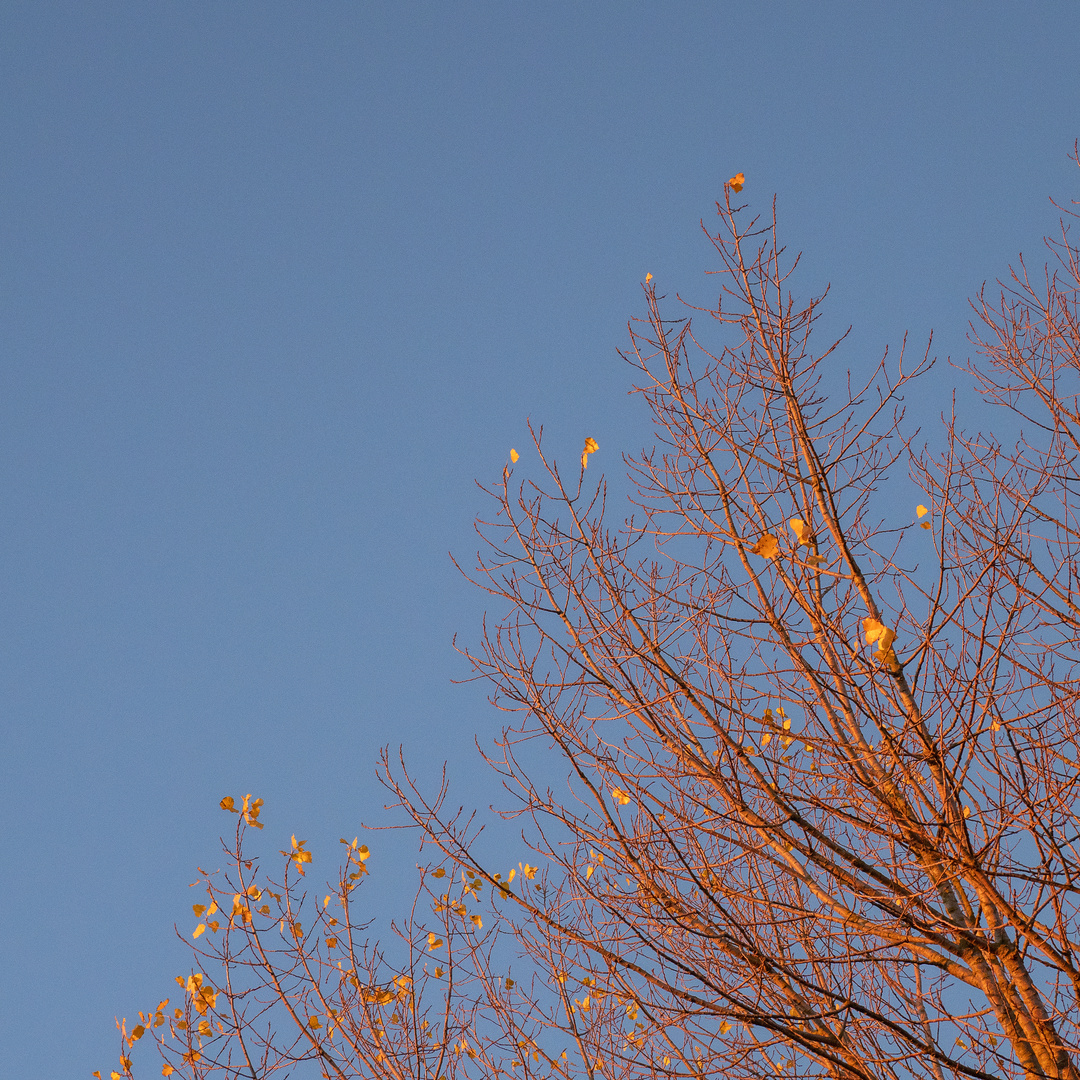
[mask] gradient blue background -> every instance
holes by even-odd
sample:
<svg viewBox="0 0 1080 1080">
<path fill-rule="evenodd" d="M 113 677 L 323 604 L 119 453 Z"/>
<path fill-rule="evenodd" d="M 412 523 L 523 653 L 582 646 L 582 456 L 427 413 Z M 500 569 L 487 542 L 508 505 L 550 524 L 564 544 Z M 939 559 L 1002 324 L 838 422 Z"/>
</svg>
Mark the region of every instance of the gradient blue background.
<svg viewBox="0 0 1080 1080">
<path fill-rule="evenodd" d="M 785 241 L 806 253 L 800 289 L 832 285 L 828 325 L 855 329 L 836 365 L 862 368 L 909 330 L 917 352 L 934 327 L 936 353 L 966 356 L 967 298 L 1022 250 L 1041 264 L 1041 237 L 1058 219 L 1047 198 L 1080 198 L 1070 151 L 1080 131 L 1080 4 L 689 3 L 485 4 L 3 2 L 0 13 L 0 804 L 4 849 L 0 890 L 0 1073 L 22 1079 L 84 1076 L 115 1063 L 113 1020 L 168 996 L 186 956 L 171 927 L 190 932 L 194 867 L 219 865 L 220 796 L 254 791 L 266 800 L 264 850 L 303 835 L 317 853 L 313 873 L 333 871 L 337 837 L 388 820 L 372 768 L 380 745 L 399 742 L 427 778 L 447 759 L 457 801 L 484 803 L 493 793 L 472 742 L 489 740 L 499 721 L 451 648 L 453 634 L 475 642 L 486 600 L 459 577 L 446 553 L 471 560 L 473 519 L 486 505 L 473 480 L 496 480 L 512 444 L 530 471 L 525 419 L 543 423 L 551 452 L 572 463 L 586 434 L 601 444 L 591 468 L 618 471 L 620 456 L 652 441 L 616 350 L 643 306 L 639 283 L 650 270 L 663 291 L 708 300 L 710 251 L 699 229 L 732 172 L 747 173 L 746 199 L 766 211 L 775 191 Z M 389 912 L 412 896 L 415 842 L 405 833 L 371 836 L 374 909 Z M 946 369 L 911 400 L 912 415 L 932 428 L 954 377 Z"/>
</svg>

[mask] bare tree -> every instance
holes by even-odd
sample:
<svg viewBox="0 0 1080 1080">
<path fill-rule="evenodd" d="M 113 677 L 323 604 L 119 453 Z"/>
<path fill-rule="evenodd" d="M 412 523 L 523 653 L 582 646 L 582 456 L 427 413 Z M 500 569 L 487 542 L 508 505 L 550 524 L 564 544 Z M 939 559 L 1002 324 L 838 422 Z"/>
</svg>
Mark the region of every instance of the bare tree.
<svg viewBox="0 0 1080 1080">
<path fill-rule="evenodd" d="M 251 810 L 238 826 L 232 881 L 208 888 L 233 917 L 200 962 L 215 999 L 201 1018 L 217 1024 L 198 1046 L 202 984 L 187 984 L 183 1014 L 155 1013 L 186 1074 L 259 1077 L 307 1058 L 323 1076 L 677 1077 L 1033 1077 L 1075 1080 L 1080 1018 L 1077 694 L 1080 407 L 1080 256 L 1067 231 L 1050 243 L 1053 266 L 1035 279 L 1022 264 L 996 302 L 979 295 L 972 332 L 981 357 L 970 370 L 989 401 L 1007 409 L 1019 435 L 1007 439 L 967 433 L 951 419 L 940 455 L 913 449 L 902 406 L 904 391 L 932 362 L 884 359 L 857 384 L 824 373 L 840 342 L 815 350 L 812 335 L 822 298 L 796 303 L 773 214 L 763 221 L 735 204 L 736 177 L 717 208 L 718 302 L 675 321 L 647 282 L 648 319 L 632 324 L 628 360 L 655 422 L 655 447 L 628 461 L 635 506 L 610 523 L 608 482 L 586 483 L 593 441 L 568 473 L 548 457 L 538 433 L 528 480 L 503 470 L 473 580 L 493 595 L 496 615 L 468 657 L 510 719 L 491 761 L 534 860 L 510 872 L 488 865 L 478 822 L 413 784 L 402 762 L 384 755 L 383 777 L 443 864 L 426 872 L 394 953 L 362 944 L 349 905 L 361 861 L 355 844 L 331 900 L 303 930 L 295 881 L 286 878 L 262 913 L 244 898 L 265 892 L 242 849 Z M 897 499 L 905 477 L 917 481 L 922 501 Z M 505 978 L 510 954 L 526 977 Z M 304 869 L 293 849 L 285 868 Z"/>
</svg>

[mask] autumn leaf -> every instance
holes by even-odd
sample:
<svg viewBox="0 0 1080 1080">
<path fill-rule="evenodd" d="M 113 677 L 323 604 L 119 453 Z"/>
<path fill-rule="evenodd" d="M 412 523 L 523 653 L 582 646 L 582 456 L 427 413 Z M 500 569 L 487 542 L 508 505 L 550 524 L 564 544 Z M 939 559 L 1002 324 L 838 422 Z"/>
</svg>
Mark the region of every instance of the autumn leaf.
<svg viewBox="0 0 1080 1080">
<path fill-rule="evenodd" d="M 525 878 L 530 880 L 534 879 L 537 871 L 537 867 L 530 866 L 529 864 L 519 864 L 519 865 Z"/>
<path fill-rule="evenodd" d="M 869 617 L 863 620 L 867 644 L 873 644 L 877 643 L 879 652 L 886 652 L 892 645 L 897 635 L 874 617 Z"/>
<path fill-rule="evenodd" d="M 482 929 L 482 918 L 480 914 L 475 914 L 470 917 L 470 921 L 474 924 L 477 929 Z"/>
<path fill-rule="evenodd" d="M 251 827 L 261 829 L 265 826 L 258 819 L 263 803 L 262 798 L 257 798 L 253 801 L 250 793 L 244 797 L 243 806 L 241 812 L 247 824 Z"/>
<path fill-rule="evenodd" d="M 520 456 L 515 448 L 511 448 L 510 453 L 510 459 L 512 463 L 516 463 L 519 459 Z"/>
<path fill-rule="evenodd" d="M 599 450 L 599 445 L 592 437 L 586 439 L 581 459 L 582 469 L 587 468 L 588 458 L 589 454 L 594 453 Z"/>
<path fill-rule="evenodd" d="M 438 879 L 444 877 L 446 873 L 445 869 L 440 867 L 432 871 L 432 876 Z"/>
<path fill-rule="evenodd" d="M 765 533 L 759 539 L 750 549 L 751 552 L 767 559 L 772 559 L 779 553 L 779 544 L 777 538 L 769 533 Z"/>
<path fill-rule="evenodd" d="M 192 935 L 193 939 L 196 939 L 200 936 L 205 932 L 206 928 L 205 924 L 200 923 L 195 929 Z"/>
<path fill-rule="evenodd" d="M 800 518 L 794 518 L 789 521 L 789 526 L 796 535 L 798 544 L 809 546 L 813 541 L 813 534 L 811 528 Z"/>
<path fill-rule="evenodd" d="M 226 796 L 220 801 L 219 806 L 224 810 L 229 812 L 238 813 L 238 812 L 235 808 L 233 796 Z"/>
<path fill-rule="evenodd" d="M 429 932 L 428 937 L 428 945 L 429 951 L 440 948 L 444 943 L 442 939 L 437 936 L 435 932 Z"/>
<path fill-rule="evenodd" d="M 740 172 L 728 180 L 728 184 L 736 193 L 741 191 L 744 185 L 745 181 L 744 173 Z"/>
<path fill-rule="evenodd" d="M 877 649 L 874 655 L 877 660 L 891 665 L 897 663 L 896 655 L 892 647 L 896 637 L 896 633 L 882 624 L 879 620 L 869 616 L 863 622 L 866 638 L 868 644 L 877 644 Z"/>
<path fill-rule="evenodd" d="M 918 518 L 921 518 L 927 515 L 930 511 L 924 505 L 919 504 L 916 509 Z"/>
<path fill-rule="evenodd" d="M 653 276 L 651 272 L 646 274 L 645 283 L 647 284 L 651 281 Z"/>
<path fill-rule="evenodd" d="M 612 799 L 620 805 L 627 805 L 630 801 L 630 796 L 619 788 L 612 788 L 610 792 Z"/>
</svg>

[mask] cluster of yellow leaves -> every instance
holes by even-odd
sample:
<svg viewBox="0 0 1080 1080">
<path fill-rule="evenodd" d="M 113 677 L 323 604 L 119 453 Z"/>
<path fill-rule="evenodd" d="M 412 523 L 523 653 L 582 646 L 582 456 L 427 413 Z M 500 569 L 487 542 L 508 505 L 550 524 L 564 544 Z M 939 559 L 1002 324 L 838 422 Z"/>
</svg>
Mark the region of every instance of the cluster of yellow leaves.
<svg viewBox="0 0 1080 1080">
<path fill-rule="evenodd" d="M 774 559 L 779 553 L 779 539 L 774 535 L 766 531 L 749 549 L 752 553 L 767 559 Z M 815 541 L 814 535 L 810 526 L 800 518 L 792 518 L 789 523 L 791 530 L 795 533 L 797 546 L 812 546 Z M 815 567 L 823 561 L 822 556 L 808 555 L 806 561 Z"/>
<path fill-rule="evenodd" d="M 730 178 L 727 183 L 736 193 L 741 191 L 744 185 L 745 181 L 744 173 L 740 172 Z"/>
<path fill-rule="evenodd" d="M 629 794 L 617 787 L 613 787 L 610 791 L 611 796 L 614 801 L 620 805 L 626 805 L 632 800 Z"/>
<path fill-rule="evenodd" d="M 302 876 L 304 873 L 304 864 L 312 862 L 312 854 L 303 848 L 306 842 L 305 840 L 298 841 L 293 833 L 291 837 L 292 851 L 280 851 L 281 855 L 292 860 L 298 871 Z"/>
<path fill-rule="evenodd" d="M 599 445 L 592 437 L 586 439 L 581 459 L 581 464 L 583 469 L 587 468 L 588 461 L 588 457 L 591 453 L 595 453 L 599 449 Z"/>
<path fill-rule="evenodd" d="M 209 906 L 199 904 L 193 905 L 193 911 L 196 917 L 201 920 L 205 918 L 206 922 L 200 922 L 191 936 L 196 939 L 206 931 L 208 924 L 212 931 L 216 932 L 220 926 L 220 922 L 211 919 L 210 917 L 218 911 L 217 903 L 212 900 Z"/>
<path fill-rule="evenodd" d="M 376 986 L 363 988 L 361 995 L 364 1002 L 380 1005 L 385 1005 L 394 1001 L 403 1002 L 407 1001 L 412 992 L 412 978 L 406 975 L 400 975 L 387 987 Z"/>
<path fill-rule="evenodd" d="M 354 868 L 348 875 L 349 888 L 353 888 L 362 876 L 369 872 L 365 862 L 371 856 L 367 845 L 360 845 L 357 837 L 350 843 L 342 837 L 339 842 L 348 848 L 348 865 Z"/>
<path fill-rule="evenodd" d="M 809 525 L 800 518 L 794 518 L 789 521 L 789 525 L 791 529 L 796 535 L 798 545 L 803 546 L 811 546 L 814 540 L 813 533 Z"/>
<path fill-rule="evenodd" d="M 259 829 L 265 827 L 258 819 L 264 801 L 260 798 L 252 800 L 251 794 L 243 796 L 243 804 L 241 810 L 236 808 L 233 796 L 225 796 L 220 802 L 220 807 L 229 812 L 241 814 L 248 825 Z"/>
<path fill-rule="evenodd" d="M 893 646 L 896 636 L 896 632 L 888 628 L 877 619 L 869 616 L 863 623 L 867 644 L 876 644 L 877 648 L 874 655 L 877 660 L 890 666 L 896 665 L 898 661 Z"/>
</svg>

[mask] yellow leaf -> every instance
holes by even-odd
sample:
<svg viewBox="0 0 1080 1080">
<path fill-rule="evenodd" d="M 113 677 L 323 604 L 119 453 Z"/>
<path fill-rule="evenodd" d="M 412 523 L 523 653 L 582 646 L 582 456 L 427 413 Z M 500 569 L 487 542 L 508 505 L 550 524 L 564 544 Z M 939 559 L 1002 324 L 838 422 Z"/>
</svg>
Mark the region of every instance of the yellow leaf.
<svg viewBox="0 0 1080 1080">
<path fill-rule="evenodd" d="M 174 1071 L 174 1067 L 170 1064 L 166 1062 L 162 1067 L 162 1074 L 165 1078 L 171 1076 Z"/>
<path fill-rule="evenodd" d="M 740 172 L 729 179 L 728 184 L 735 192 L 741 191 L 745 181 L 744 173 Z"/>
<path fill-rule="evenodd" d="M 142 1025 L 138 1025 L 131 1031 L 130 1042 L 138 1041 L 145 1033 L 145 1029 Z"/>
<path fill-rule="evenodd" d="M 196 939 L 200 936 L 205 932 L 206 928 L 205 924 L 200 923 L 195 929 L 192 935 L 193 939 Z"/>
<path fill-rule="evenodd" d="M 470 920 L 478 929 L 482 929 L 482 918 L 480 914 L 476 914 L 472 916 L 471 915 Z"/>
<path fill-rule="evenodd" d="M 724 1035 L 731 1030 L 731 1023 L 725 1021 L 720 1024 L 719 1031 L 720 1035 Z"/>
<path fill-rule="evenodd" d="M 534 879 L 537 871 L 537 867 L 530 866 L 530 865 L 526 863 L 524 864 L 518 864 L 521 868 L 524 877 L 530 880 Z"/>
<path fill-rule="evenodd" d="M 920 528 L 925 530 L 929 530 L 933 527 L 930 522 L 920 522 Z"/>
<path fill-rule="evenodd" d="M 647 284 L 651 281 L 653 276 L 651 273 L 647 273 L 645 280 L 646 285 Z"/>
<path fill-rule="evenodd" d="M 515 448 L 511 448 L 510 453 L 510 459 L 512 463 L 516 463 L 519 459 L 519 455 Z"/>
<path fill-rule="evenodd" d="M 239 812 L 235 808 L 233 796 L 226 796 L 220 801 L 219 806 L 224 810 L 235 813 Z"/>
<path fill-rule="evenodd" d="M 206 906 L 197 904 L 198 905 L 193 905 L 193 911 L 196 917 L 201 917 L 206 910 Z"/>
<path fill-rule="evenodd" d="M 335 937 L 329 936 L 325 939 L 327 947 L 332 949 L 337 947 L 338 943 L 338 939 Z"/>
<path fill-rule="evenodd" d="M 917 516 L 921 518 L 928 514 L 929 510 L 924 505 L 920 504 L 917 508 Z"/>
<path fill-rule="evenodd" d="M 964 818 L 970 817 L 971 811 L 970 807 L 964 805 L 963 810 L 963 814 Z"/>
<path fill-rule="evenodd" d="M 771 740 L 771 733 L 765 733 L 761 740 L 761 744 L 763 747 L 768 745 Z"/>
<path fill-rule="evenodd" d="M 794 518 L 789 521 L 789 526 L 796 535 L 799 545 L 805 545 L 809 546 L 813 540 L 812 529 L 800 518 Z"/>
<path fill-rule="evenodd" d="M 621 805 L 626 805 L 631 801 L 630 796 L 619 788 L 612 788 L 610 794 L 614 801 Z"/>
<path fill-rule="evenodd" d="M 436 932 L 429 932 L 428 939 L 428 946 L 429 950 L 433 950 L 439 948 L 443 945 L 443 940 L 437 936 Z"/>
<path fill-rule="evenodd" d="M 442 967 L 436 967 L 434 973 L 436 977 L 441 977 L 444 973 Z"/>
<path fill-rule="evenodd" d="M 592 437 L 586 439 L 583 451 L 581 461 L 583 469 L 587 467 L 587 463 L 589 454 L 594 453 L 599 450 L 599 445 Z"/>
<path fill-rule="evenodd" d="M 433 871 L 432 872 L 432 876 L 438 879 L 444 877 L 446 872 L 445 869 L 440 867 Z"/>
<path fill-rule="evenodd" d="M 309 1027 L 315 1030 L 321 1029 L 322 1025 L 318 1017 L 310 1017 L 308 1021 Z"/>
<path fill-rule="evenodd" d="M 590 865 L 586 868 L 586 872 L 585 876 L 587 881 L 590 879 L 594 871 L 594 867 Z"/>
<path fill-rule="evenodd" d="M 759 539 L 750 549 L 751 552 L 767 559 L 772 559 L 778 554 L 779 546 L 777 538 L 771 534 L 767 533 L 762 535 Z"/>
</svg>

